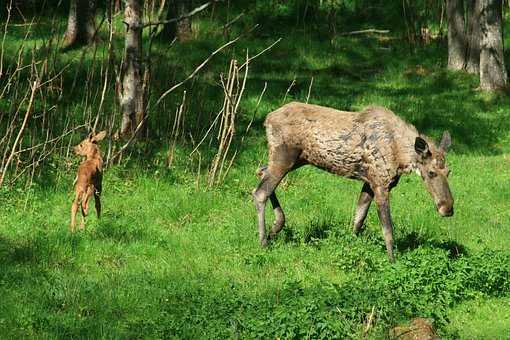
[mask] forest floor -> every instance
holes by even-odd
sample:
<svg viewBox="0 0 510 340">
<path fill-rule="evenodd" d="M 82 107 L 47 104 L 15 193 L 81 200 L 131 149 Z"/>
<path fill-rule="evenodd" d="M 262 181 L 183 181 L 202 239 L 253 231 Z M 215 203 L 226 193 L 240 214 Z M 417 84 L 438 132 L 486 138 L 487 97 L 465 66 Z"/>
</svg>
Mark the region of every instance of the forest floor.
<svg viewBox="0 0 510 340">
<path fill-rule="evenodd" d="M 446 338 L 475 339 L 510 339 L 510 235 L 508 231 L 510 216 L 510 100 L 507 96 L 480 94 L 475 77 L 445 71 L 446 51 L 441 43 L 420 47 L 412 54 L 404 41 L 370 36 L 325 39 L 302 28 L 281 34 L 282 41 L 252 62 L 238 119 L 238 134 L 233 146 L 238 152 L 224 183 L 211 188 L 206 187 L 208 154 L 214 154 L 213 147 L 204 146 L 202 171 L 188 155 L 194 146 L 184 139 L 177 147 L 174 165 L 168 170 L 163 163 L 168 144 L 159 118 L 173 113 L 182 94 L 169 96 L 165 107 L 151 117 L 149 128 L 161 142 L 142 142 L 122 164 L 109 167 L 104 174 L 102 219 L 89 214 L 86 231 L 70 234 L 68 229 L 74 172 L 79 160 L 70 156 L 36 178 L 30 187 L 3 187 L 0 192 L 0 337 L 79 338 L 253 338 L 363 338 L 384 338 L 391 327 L 417 317 L 432 317 L 440 335 Z M 437 140 L 445 129 L 452 134 L 453 146 L 447 158 L 451 171 L 450 184 L 455 200 L 455 216 L 441 219 L 420 178 L 413 174 L 403 178 L 390 197 L 395 228 L 396 263 L 388 263 L 376 212 L 371 208 L 365 232 L 358 238 L 351 235 L 352 218 L 361 184 L 307 166 L 288 175 L 277 190 L 287 217 L 287 226 L 268 249 L 260 249 L 251 192 L 257 184 L 256 169 L 267 161 L 266 141 L 262 123 L 266 113 L 291 100 L 306 101 L 311 78 L 310 103 L 354 111 L 372 104 L 386 106 Z M 182 79 L 226 39 L 208 19 L 195 22 L 195 40 L 169 48 L 162 43 L 154 45 L 155 63 L 154 95 L 159 95 L 174 82 Z M 244 58 L 246 47 L 253 56 L 280 37 L 254 33 L 214 59 L 188 88 L 190 101 L 186 123 L 203 119 L 203 110 L 215 112 L 221 108 L 219 73 L 224 72 L 231 57 Z M 92 63 L 93 51 L 73 50 L 61 55 L 62 63 L 85 69 Z M 14 25 L 6 41 L 7 60 L 13 60 L 27 27 Z M 29 35 L 24 44 L 40 45 L 52 33 L 46 27 Z M 64 116 L 81 106 L 64 90 L 64 101 L 57 106 Z M 266 82 L 268 87 L 257 110 L 257 100 Z M 57 168 L 66 161 L 74 162 L 69 170 Z M 371 326 L 366 325 L 372 310 L 375 317 Z M 193 129 L 195 141 L 200 139 L 199 128 Z M 252 129 L 243 134 L 253 116 Z M 81 115 L 75 114 L 74 121 L 78 126 Z"/>
</svg>

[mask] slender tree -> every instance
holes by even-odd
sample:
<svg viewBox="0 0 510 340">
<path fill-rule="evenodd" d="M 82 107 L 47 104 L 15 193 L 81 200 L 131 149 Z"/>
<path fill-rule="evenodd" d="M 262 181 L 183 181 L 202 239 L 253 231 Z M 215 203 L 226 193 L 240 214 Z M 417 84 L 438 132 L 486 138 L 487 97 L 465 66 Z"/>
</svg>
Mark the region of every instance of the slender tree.
<svg viewBox="0 0 510 340">
<path fill-rule="evenodd" d="M 481 4 L 481 42 L 480 65 L 480 88 L 487 91 L 496 90 L 505 87 L 507 83 L 507 74 L 504 59 L 504 53 L 502 33 L 502 0 L 480 0 Z"/>
<path fill-rule="evenodd" d="M 468 73 L 479 74 L 480 66 L 480 44 L 481 40 L 480 11 L 480 0 L 469 0 L 467 14 L 468 12 L 467 25 L 467 50 L 466 63 L 465 68 Z"/>
<path fill-rule="evenodd" d="M 464 24 L 465 26 L 464 13 L 463 0 L 447 0 L 448 33 L 448 68 L 452 70 L 462 70 L 466 63 L 466 41 Z"/>
<path fill-rule="evenodd" d="M 176 39 L 181 42 L 190 40 L 192 36 L 191 18 L 185 18 L 176 22 L 174 22 L 165 24 L 160 36 L 163 38 L 170 40 Z M 192 4 L 191 0 L 169 0 L 167 6 L 167 20 L 184 16 L 189 13 L 192 9 Z"/>
<path fill-rule="evenodd" d="M 64 37 L 64 47 L 67 48 L 77 45 L 84 44 L 90 44 L 97 38 L 95 37 L 96 31 L 95 22 L 96 4 L 96 0 L 70 0 L 70 4 L 67 27 Z"/>
<path fill-rule="evenodd" d="M 134 133 L 139 126 L 142 126 L 145 116 L 144 97 L 142 79 L 142 32 L 143 26 L 142 22 L 143 8 L 140 0 L 125 0 L 124 23 L 126 27 L 125 39 L 124 60 L 122 72 L 122 81 L 120 94 L 119 94 L 122 113 L 122 119 L 120 133 L 125 136 Z M 139 127 L 138 132 L 143 131 Z"/>
</svg>

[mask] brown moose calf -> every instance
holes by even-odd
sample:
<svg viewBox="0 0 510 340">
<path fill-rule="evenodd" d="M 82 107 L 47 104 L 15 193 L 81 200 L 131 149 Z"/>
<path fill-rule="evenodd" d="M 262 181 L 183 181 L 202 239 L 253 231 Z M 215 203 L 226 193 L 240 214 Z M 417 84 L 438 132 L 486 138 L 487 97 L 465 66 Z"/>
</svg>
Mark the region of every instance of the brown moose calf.
<svg viewBox="0 0 510 340">
<path fill-rule="evenodd" d="M 75 232 L 75 223 L 77 211 L 79 206 L 81 207 L 82 217 L 80 227 L 83 230 L 85 226 L 84 220 L 88 213 L 89 201 L 92 195 L 94 195 L 95 201 L 95 207 L 98 219 L 100 216 L 101 206 L 100 197 L 102 186 L 102 159 L 100 150 L 97 143 L 105 138 L 107 131 L 102 131 L 96 135 L 92 134 L 75 147 L 74 150 L 77 155 L 86 157 L 86 159 L 79 164 L 75 187 L 75 196 L 71 210 L 71 223 L 70 228 L 71 232 Z"/>
<path fill-rule="evenodd" d="M 375 199 L 390 261 L 394 261 L 393 250 L 392 219 L 390 215 L 389 192 L 398 182 L 401 175 L 416 171 L 420 175 L 433 199 L 440 215 L 445 216 L 453 215 L 453 200 L 447 180 L 449 172 L 445 159 L 445 153 L 451 142 L 450 136 L 446 131 L 438 148 L 428 137 L 418 133 L 415 127 L 407 123 L 390 111 L 381 107 L 370 107 L 361 112 L 347 112 L 319 106 L 294 102 L 285 105 L 268 115 L 265 121 L 269 152 L 269 164 L 259 169 L 258 174 L 261 180 L 253 195 L 258 217 L 259 238 L 262 246 L 266 246 L 268 241 L 265 229 L 265 204 L 270 198 L 276 218 L 268 238 L 274 237 L 284 226 L 285 216 L 276 196 L 275 189 L 286 174 L 306 164 L 310 164 L 332 173 L 364 182 L 358 202 L 353 230 L 357 235 L 361 230 L 372 200 Z"/>
</svg>

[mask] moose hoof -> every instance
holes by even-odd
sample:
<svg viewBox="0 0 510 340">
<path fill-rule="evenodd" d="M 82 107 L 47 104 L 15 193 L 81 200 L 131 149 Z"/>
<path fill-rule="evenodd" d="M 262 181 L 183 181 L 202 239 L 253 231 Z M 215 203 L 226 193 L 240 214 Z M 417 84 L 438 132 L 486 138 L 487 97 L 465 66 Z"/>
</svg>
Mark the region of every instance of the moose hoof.
<svg viewBox="0 0 510 340">
<path fill-rule="evenodd" d="M 262 239 L 261 238 L 260 243 L 262 248 L 266 248 L 268 245 L 268 239 L 266 238 Z"/>
</svg>

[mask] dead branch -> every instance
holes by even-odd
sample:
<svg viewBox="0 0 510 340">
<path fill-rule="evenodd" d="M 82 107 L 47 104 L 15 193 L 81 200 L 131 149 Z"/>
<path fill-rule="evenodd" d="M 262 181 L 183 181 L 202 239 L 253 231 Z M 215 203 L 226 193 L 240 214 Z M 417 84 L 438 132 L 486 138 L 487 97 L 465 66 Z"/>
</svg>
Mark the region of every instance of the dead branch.
<svg viewBox="0 0 510 340">
<path fill-rule="evenodd" d="M 314 77 L 312 77 L 310 83 L 308 90 L 307 98 L 306 99 L 306 103 L 308 104 L 311 93 L 311 90 L 313 85 Z"/>
<path fill-rule="evenodd" d="M 166 20 L 163 20 L 155 22 L 149 22 L 142 25 L 142 29 L 145 28 L 152 26 L 155 26 L 167 24 L 175 22 L 178 22 L 191 17 L 201 12 L 210 6 L 212 3 L 219 2 L 221 2 L 217 0 L 213 1 L 210 1 L 198 7 L 197 7 L 190 12 L 186 14 L 179 17 Z"/>
<path fill-rule="evenodd" d="M 258 57 L 270 49 L 282 40 L 282 38 L 279 38 L 273 43 L 269 46 L 260 52 L 258 53 L 254 56 L 246 60 L 239 68 L 240 69 L 241 69 L 248 65 L 248 63 L 252 61 L 254 59 Z"/>
<path fill-rule="evenodd" d="M 361 30 L 346 32 L 340 33 L 337 35 L 341 36 L 352 35 L 369 34 L 373 33 L 380 34 L 387 34 L 391 31 L 387 30 L 371 29 L 367 29 L 365 30 Z"/>
<path fill-rule="evenodd" d="M 213 52 L 198 66 L 195 69 L 189 76 L 182 81 L 176 84 L 162 94 L 156 102 L 157 106 L 162 100 L 166 96 L 177 88 L 181 86 L 196 75 L 214 56 L 226 48 L 238 41 L 240 38 L 254 30 L 259 25 L 257 24 L 251 29 L 245 33 L 243 33 L 234 39 L 228 42 L 221 46 Z"/>
<path fill-rule="evenodd" d="M 235 18 L 228 22 L 219 29 L 223 31 L 225 30 L 230 27 L 230 26 L 236 22 L 242 17 L 246 14 L 243 12 L 236 16 Z"/>
<path fill-rule="evenodd" d="M 7 28 L 10 20 L 12 5 L 12 0 L 11 0 L 8 6 L 7 7 L 7 18 L 5 24 L 4 32 L 2 42 L 0 54 L 0 78 L 2 77 L 3 73 L 3 66 L 4 50 L 4 46 L 7 32 Z"/>
<path fill-rule="evenodd" d="M 19 131 L 12 148 L 11 153 L 6 162 L 2 171 L 0 179 L 0 187 L 3 184 L 8 167 L 14 156 L 15 155 L 15 151 L 20 141 L 27 124 L 29 118 L 31 114 L 34 97 L 35 97 L 35 93 L 38 87 L 39 81 L 37 78 L 33 83 L 31 87 L 31 94 L 28 105 L 22 125 Z"/>
</svg>

